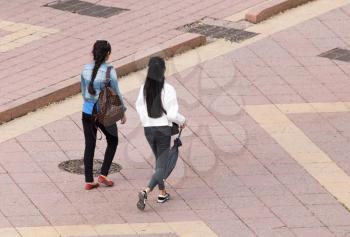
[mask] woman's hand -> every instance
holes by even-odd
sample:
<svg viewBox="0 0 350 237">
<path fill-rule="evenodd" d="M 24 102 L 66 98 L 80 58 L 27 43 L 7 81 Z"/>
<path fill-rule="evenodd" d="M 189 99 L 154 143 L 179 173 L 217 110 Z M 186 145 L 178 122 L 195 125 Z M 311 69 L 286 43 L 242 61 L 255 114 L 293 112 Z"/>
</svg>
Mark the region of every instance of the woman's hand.
<svg viewBox="0 0 350 237">
<path fill-rule="evenodd" d="M 127 120 L 125 112 L 124 115 L 121 120 L 121 124 L 125 124 Z"/>
<path fill-rule="evenodd" d="M 182 129 L 183 129 L 187 126 L 186 122 L 184 123 L 179 127 Z"/>
</svg>

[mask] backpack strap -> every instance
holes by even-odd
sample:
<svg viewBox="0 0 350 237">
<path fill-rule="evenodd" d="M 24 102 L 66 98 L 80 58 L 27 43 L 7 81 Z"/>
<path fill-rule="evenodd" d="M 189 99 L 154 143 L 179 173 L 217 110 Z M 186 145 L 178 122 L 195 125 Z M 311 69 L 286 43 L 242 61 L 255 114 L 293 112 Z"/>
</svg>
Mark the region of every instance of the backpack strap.
<svg viewBox="0 0 350 237">
<path fill-rule="evenodd" d="M 113 67 L 112 66 L 108 66 L 107 69 L 106 74 L 105 85 L 109 85 L 110 81 L 110 79 L 111 71 Z"/>
</svg>

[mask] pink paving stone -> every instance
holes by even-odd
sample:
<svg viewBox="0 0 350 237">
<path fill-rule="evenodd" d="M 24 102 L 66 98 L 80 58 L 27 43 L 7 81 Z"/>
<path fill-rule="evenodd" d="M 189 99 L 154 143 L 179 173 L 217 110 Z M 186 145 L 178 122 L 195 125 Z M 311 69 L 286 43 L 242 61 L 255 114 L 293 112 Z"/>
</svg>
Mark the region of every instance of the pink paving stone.
<svg viewBox="0 0 350 237">
<path fill-rule="evenodd" d="M 28 204 L 24 205 L 18 204 L 20 205 L 8 205 L 0 206 L 0 209 L 3 214 L 7 217 L 14 216 L 25 216 L 40 215 L 40 213 L 38 209 L 32 204 Z"/>
<path fill-rule="evenodd" d="M 68 160 L 68 158 L 66 154 L 62 151 L 39 151 L 37 152 L 31 153 L 30 156 L 35 162 L 58 162 Z"/>
<path fill-rule="evenodd" d="M 297 198 L 290 194 L 284 194 L 286 195 L 281 195 L 259 196 L 260 200 L 268 207 L 282 206 L 295 205 L 300 205 L 300 201 Z"/>
<path fill-rule="evenodd" d="M 0 184 L 13 184 L 13 180 L 11 178 L 8 174 L 0 174 Z"/>
<path fill-rule="evenodd" d="M 333 237 L 334 235 L 325 227 L 316 227 L 312 228 L 299 228 L 293 229 L 293 231 L 297 237 Z"/>
<path fill-rule="evenodd" d="M 201 178 L 197 177 L 189 177 L 185 179 L 187 180 L 183 180 L 182 178 L 178 179 L 170 179 L 169 183 L 172 187 L 177 188 L 193 188 L 206 187 L 207 185 Z"/>
<path fill-rule="evenodd" d="M 223 200 L 230 208 L 235 209 L 239 208 L 258 207 L 263 207 L 264 205 L 262 202 L 255 197 L 254 196 L 250 196 L 248 197 L 239 197 L 223 198 Z"/>
<path fill-rule="evenodd" d="M 44 173 L 40 172 L 34 172 L 32 173 L 15 173 L 11 175 L 15 182 L 18 183 L 22 184 L 27 183 L 46 183 L 51 182 L 51 181 L 48 176 Z"/>
<path fill-rule="evenodd" d="M 8 217 L 8 219 L 14 227 L 33 227 L 48 226 L 49 224 L 49 223 L 43 216 L 39 215 L 34 215 L 32 216 L 18 216 Z"/>
<path fill-rule="evenodd" d="M 163 205 L 152 201 L 147 203 L 157 212 L 157 213 L 173 211 L 187 211 L 191 210 L 191 207 L 183 200 L 177 196 L 176 196 L 174 192 L 171 192 L 170 194 L 172 198 L 171 197 L 171 202 L 168 203 L 168 205 Z"/>
<path fill-rule="evenodd" d="M 348 222 L 349 224 L 350 218 L 350 214 L 346 208 L 339 204 L 324 204 L 322 205 L 309 205 L 308 207 L 315 215 L 317 217 L 326 225 L 328 226 L 337 225 L 347 225 Z"/>
<path fill-rule="evenodd" d="M 187 200 L 191 200 L 207 198 L 209 199 L 212 198 L 217 198 L 217 196 L 211 189 L 207 188 L 192 188 L 190 189 L 176 189 L 176 191 L 183 199 Z M 200 197 L 199 195 L 198 197 L 198 193 L 201 193 Z"/>
<path fill-rule="evenodd" d="M 235 165 L 230 167 L 234 173 L 240 176 L 243 175 L 267 175 L 270 173 L 266 168 L 259 164 L 255 164 L 251 165 L 247 164 L 249 165 Z"/>
<path fill-rule="evenodd" d="M 24 193 L 29 194 L 37 194 L 54 193 L 59 193 L 60 191 L 55 184 L 51 183 L 32 183 L 34 184 L 29 183 L 25 183 L 23 184 L 19 184 L 19 186 L 23 191 Z"/>
<path fill-rule="evenodd" d="M 121 192 L 116 190 L 103 192 L 103 194 L 108 201 L 114 203 L 114 205 L 117 205 L 117 203 L 121 203 L 125 204 L 126 199 L 127 200 L 130 200 L 131 203 L 136 203 L 138 199 L 137 198 L 137 190 L 135 193 L 135 190 L 128 190 Z"/>
<path fill-rule="evenodd" d="M 83 214 L 83 217 L 87 220 L 87 224 L 91 225 L 108 224 L 124 224 L 125 222 L 119 215 L 115 213 L 110 215 L 102 212 L 103 213 L 95 214 L 97 213 L 91 214 Z"/>
<path fill-rule="evenodd" d="M 174 210 L 170 211 L 158 212 L 159 215 L 164 221 L 169 222 L 188 221 L 196 221 L 200 220 L 199 216 L 193 211 L 192 210 L 188 211 L 184 210 Z"/>
<path fill-rule="evenodd" d="M 107 202 L 107 200 L 104 196 L 104 195 L 99 192 L 90 193 L 83 191 L 79 192 L 75 192 L 71 193 L 67 192 L 65 194 L 71 203 L 77 203 L 81 202 L 90 203 L 102 203 Z"/>
<path fill-rule="evenodd" d="M 7 217 L 5 217 L 2 213 L 0 216 L 0 226 L 1 228 L 5 228 L 12 227 L 12 226 Z"/>
<path fill-rule="evenodd" d="M 234 213 L 234 212 L 228 209 L 213 209 L 211 210 L 197 210 L 195 211 L 198 216 L 202 219 L 206 221 L 216 221 L 223 220 L 221 221 L 230 220 L 238 220 L 238 218 Z"/>
<path fill-rule="evenodd" d="M 262 185 L 267 186 L 278 185 L 279 183 L 276 178 L 275 178 L 271 175 L 246 175 L 244 176 L 239 176 L 240 180 L 245 184 L 248 186 L 260 186 Z"/>
<path fill-rule="evenodd" d="M 345 236 L 350 232 L 350 226 L 332 226 L 328 228 L 330 229 L 329 230 L 333 233 L 338 237 Z"/>
<path fill-rule="evenodd" d="M 323 226 L 323 223 L 317 218 L 313 216 L 302 216 L 304 217 L 297 216 L 299 217 L 291 216 L 282 216 L 280 218 L 285 225 L 289 228 L 302 228 L 319 227 Z"/>
<path fill-rule="evenodd" d="M 277 216 L 282 217 L 286 216 L 289 217 L 293 216 L 296 217 L 312 216 L 312 212 L 302 205 L 300 204 L 298 205 L 292 205 L 280 206 L 272 207 L 271 209 Z"/>
<path fill-rule="evenodd" d="M 59 151 L 60 149 L 55 142 L 51 141 L 39 141 L 35 142 L 21 142 L 21 145 L 30 153 L 40 152 L 45 151 Z"/>
<path fill-rule="evenodd" d="M 243 186 L 243 184 L 239 179 L 239 178 L 235 176 L 230 175 L 228 176 L 214 176 L 202 177 L 204 182 L 206 183 L 206 185 L 212 188 L 221 187 L 233 188 L 239 186 Z"/>
<path fill-rule="evenodd" d="M 254 195 L 250 190 L 250 189 L 244 186 L 237 186 L 233 187 L 228 187 L 230 188 L 222 187 L 214 187 L 214 190 L 219 197 L 222 198 L 241 197 L 253 196 Z"/>
<path fill-rule="evenodd" d="M 17 138 L 19 142 L 30 141 L 51 141 L 51 139 L 45 131 L 41 128 L 34 130 L 28 133 L 18 136 Z"/>
<path fill-rule="evenodd" d="M 222 209 L 227 207 L 225 203 L 219 199 L 215 198 L 217 199 L 202 199 L 188 200 L 187 203 L 193 210 L 211 210 Z"/>
<path fill-rule="evenodd" d="M 209 227 L 216 233 L 220 236 L 225 237 L 251 237 L 256 236 L 253 231 L 246 226 L 246 225 L 241 222 L 233 220 L 229 220 L 225 221 L 212 221 L 208 222 Z"/>
<path fill-rule="evenodd" d="M 152 223 L 156 222 L 158 223 L 162 221 L 162 218 L 156 213 L 151 210 L 147 209 L 149 210 L 145 211 L 143 215 L 141 215 L 138 213 L 119 213 L 124 220 L 129 223 L 147 223 L 145 222 Z"/>
<path fill-rule="evenodd" d="M 275 217 L 270 217 L 272 218 L 259 218 L 245 219 L 244 222 L 251 228 L 255 231 L 258 232 L 263 232 L 267 230 L 277 229 L 280 228 L 284 227 L 284 225 L 279 219 Z"/>
<path fill-rule="evenodd" d="M 236 208 L 234 209 L 235 213 L 241 218 L 243 219 L 254 218 L 271 218 L 276 216 L 267 208 L 262 206 L 263 207 L 254 207 Z"/>
<path fill-rule="evenodd" d="M 114 204 L 114 203 L 109 202 L 101 203 L 86 203 L 80 202 L 82 203 L 74 203 L 73 205 L 74 207 L 80 214 L 85 215 L 90 215 L 97 214 L 95 215 L 103 214 L 103 213 L 110 216 L 117 213 L 116 211 L 118 210 L 119 206 Z"/>
<path fill-rule="evenodd" d="M 263 186 L 254 186 L 250 188 L 254 194 L 260 197 L 264 196 L 277 195 L 286 195 L 290 193 L 290 192 L 285 186 L 281 185 L 267 185 Z"/>
<path fill-rule="evenodd" d="M 337 202 L 337 200 L 330 194 L 306 194 L 302 195 L 299 195 L 297 196 L 299 200 L 303 203 L 307 205 L 311 205 L 330 204 L 336 204 Z"/>
<path fill-rule="evenodd" d="M 88 221 L 81 215 L 62 215 L 60 216 L 50 216 L 48 217 L 48 221 L 53 225 L 59 226 L 66 225 L 82 225 L 87 224 Z"/>
<path fill-rule="evenodd" d="M 11 162 L 13 163 L 8 163 L 3 165 L 4 169 L 9 173 L 13 174 L 14 173 L 29 173 L 33 172 L 33 173 L 42 171 L 40 167 L 34 163 L 27 163 Z"/>
<path fill-rule="evenodd" d="M 24 151 L 23 149 L 18 142 L 12 139 L 13 140 L 10 140 L 0 143 L 0 150 L 2 154 L 1 156 L 6 156 L 3 154 L 16 152 L 20 152 Z"/>
</svg>

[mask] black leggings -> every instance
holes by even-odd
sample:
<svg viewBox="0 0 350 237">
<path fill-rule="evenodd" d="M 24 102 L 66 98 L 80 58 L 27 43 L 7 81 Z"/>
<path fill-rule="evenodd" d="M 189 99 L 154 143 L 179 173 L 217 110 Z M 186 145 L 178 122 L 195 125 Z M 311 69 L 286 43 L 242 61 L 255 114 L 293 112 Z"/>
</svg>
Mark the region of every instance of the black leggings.
<svg viewBox="0 0 350 237">
<path fill-rule="evenodd" d="M 106 137 L 107 143 L 107 147 L 105 153 L 104 160 L 101 169 L 101 174 L 107 177 L 111 165 L 115 155 L 118 143 L 118 134 L 117 125 L 115 124 L 109 127 L 104 127 L 102 124 L 94 122 L 91 115 L 83 113 L 82 118 L 83 127 L 84 131 L 85 143 L 84 159 L 85 175 L 85 182 L 94 182 L 93 173 L 93 162 L 96 144 L 97 127 L 103 132 Z"/>
<path fill-rule="evenodd" d="M 144 129 L 146 138 L 153 152 L 156 159 L 155 172 L 152 177 L 148 185 L 151 191 L 158 185 L 159 190 L 164 190 L 165 188 L 164 181 L 164 177 L 165 173 L 166 163 L 168 159 L 170 149 L 171 137 L 171 127 L 167 126 L 161 126 L 159 127 L 145 127 Z"/>
</svg>

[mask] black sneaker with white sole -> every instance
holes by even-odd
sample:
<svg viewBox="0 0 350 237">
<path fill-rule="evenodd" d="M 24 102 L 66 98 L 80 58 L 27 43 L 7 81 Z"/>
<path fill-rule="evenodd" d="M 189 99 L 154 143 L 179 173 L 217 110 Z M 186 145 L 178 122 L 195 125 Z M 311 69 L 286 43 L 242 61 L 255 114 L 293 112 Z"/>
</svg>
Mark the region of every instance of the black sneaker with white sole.
<svg viewBox="0 0 350 237">
<path fill-rule="evenodd" d="M 159 203 L 163 203 L 169 200 L 170 198 L 170 194 L 166 193 L 165 195 L 158 195 L 157 203 L 158 202 Z"/>
<path fill-rule="evenodd" d="M 147 199 L 147 192 L 145 191 L 141 191 L 140 193 L 139 191 L 138 197 L 139 199 L 137 203 L 137 208 L 142 211 L 146 208 L 145 207 Z"/>
</svg>

